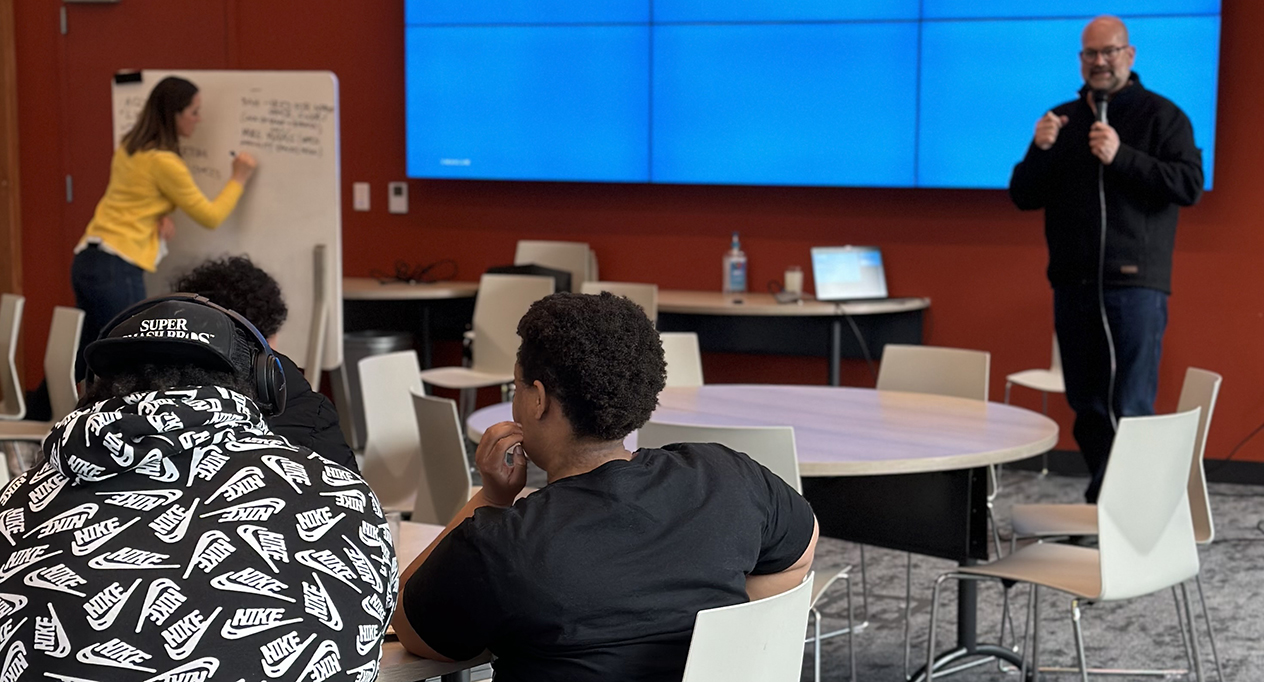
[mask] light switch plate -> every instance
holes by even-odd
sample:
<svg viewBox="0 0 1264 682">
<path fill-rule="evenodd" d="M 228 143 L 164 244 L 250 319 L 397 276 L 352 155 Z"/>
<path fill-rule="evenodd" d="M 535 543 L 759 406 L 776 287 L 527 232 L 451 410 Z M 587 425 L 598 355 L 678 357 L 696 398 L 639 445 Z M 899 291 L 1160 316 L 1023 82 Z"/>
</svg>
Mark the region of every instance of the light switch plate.
<svg viewBox="0 0 1264 682">
<path fill-rule="evenodd" d="M 357 182 L 353 184 L 353 208 L 357 211 L 370 211 L 370 185 L 366 182 Z"/>
<path fill-rule="evenodd" d="M 393 214 L 406 214 L 408 211 L 408 186 L 406 182 L 390 182 L 388 185 L 388 211 Z"/>
</svg>

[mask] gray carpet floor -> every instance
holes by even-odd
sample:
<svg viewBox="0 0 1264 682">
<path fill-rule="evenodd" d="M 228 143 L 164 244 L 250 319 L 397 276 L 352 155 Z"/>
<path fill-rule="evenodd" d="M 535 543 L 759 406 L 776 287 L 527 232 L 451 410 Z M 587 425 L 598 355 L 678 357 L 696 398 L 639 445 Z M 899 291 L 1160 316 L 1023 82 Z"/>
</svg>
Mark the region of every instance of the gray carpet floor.
<svg viewBox="0 0 1264 682">
<path fill-rule="evenodd" d="M 1210 484 L 1216 532 L 1215 542 L 1201 548 L 1202 580 L 1226 680 L 1244 681 L 1264 680 L 1264 502 L 1264 489 L 1253 486 Z M 1082 612 L 1089 667 L 1184 669 L 1188 667 L 1170 590 L 1129 601 L 1093 605 Z M 904 596 L 905 554 L 871 547 L 866 549 L 869 602 L 868 626 L 854 636 L 858 679 L 867 682 L 899 682 L 904 679 L 902 612 Z M 1006 470 L 996 505 L 1002 538 L 1009 539 L 1007 520 L 1012 504 L 1037 502 L 1064 503 L 1079 502 L 1088 479 Z M 1042 589 L 1041 666 L 1076 666 L 1068 595 Z M 950 561 L 913 556 L 913 669 L 925 661 L 932 584 L 937 576 L 954 568 Z M 853 564 L 856 614 L 860 614 L 859 549 L 853 544 L 823 537 L 815 559 L 821 569 Z M 994 581 L 980 584 L 979 641 L 996 642 L 1000 631 L 1001 589 Z M 826 641 L 823 650 L 823 680 L 848 679 L 846 636 Z M 846 626 L 846 591 L 839 582 L 822 598 L 823 626 L 826 631 Z M 955 642 L 955 587 L 942 595 L 936 649 L 945 650 Z M 1016 680 L 1019 676 L 999 671 L 994 662 L 943 679 L 964 680 Z M 1197 619 L 1205 680 L 1217 679 L 1202 618 Z M 1012 589 L 1018 608 L 1013 612 L 1016 626 L 1022 633 L 1028 587 L 1022 586 Z M 804 680 L 812 679 L 811 657 L 805 655 Z M 1189 592 L 1197 608 L 1197 593 L 1191 581 Z M 1152 677 L 1126 676 L 1111 679 L 1157 679 Z M 1051 679 L 1075 679 L 1075 676 L 1051 675 Z"/>
</svg>

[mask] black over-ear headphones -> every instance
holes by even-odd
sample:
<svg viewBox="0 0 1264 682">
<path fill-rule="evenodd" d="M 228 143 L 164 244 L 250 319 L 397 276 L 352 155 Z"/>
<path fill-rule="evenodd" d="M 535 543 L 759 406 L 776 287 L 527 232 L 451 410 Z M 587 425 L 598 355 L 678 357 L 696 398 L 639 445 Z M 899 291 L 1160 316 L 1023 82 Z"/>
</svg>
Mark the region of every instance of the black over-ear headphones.
<svg viewBox="0 0 1264 682">
<path fill-rule="evenodd" d="M 264 336 L 250 321 L 235 311 L 219 305 L 202 296 L 190 293 L 173 293 L 138 302 L 117 315 L 101 329 L 98 339 L 108 338 L 110 332 L 121 323 L 141 312 L 162 302 L 181 301 L 199 304 L 224 314 L 255 341 L 258 347 L 253 364 L 253 383 L 257 397 L 256 402 L 265 415 L 276 416 L 285 410 L 287 394 L 285 375 L 282 365 Z M 87 372 L 88 384 L 95 378 L 90 367 Z"/>
</svg>

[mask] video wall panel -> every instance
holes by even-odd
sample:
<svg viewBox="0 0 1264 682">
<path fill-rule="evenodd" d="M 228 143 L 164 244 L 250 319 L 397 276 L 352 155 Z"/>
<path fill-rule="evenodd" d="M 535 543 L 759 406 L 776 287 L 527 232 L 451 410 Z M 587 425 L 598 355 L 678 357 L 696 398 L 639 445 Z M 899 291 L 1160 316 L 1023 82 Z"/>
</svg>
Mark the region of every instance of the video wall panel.
<svg viewBox="0 0 1264 682">
<path fill-rule="evenodd" d="M 1074 97 L 1081 83 L 1077 53 L 1082 26 L 1096 13 L 1112 12 L 1127 20 L 1137 52 L 1136 69 L 1146 86 L 1172 99 L 1189 114 L 1203 152 L 1208 189 L 1213 175 L 1220 16 L 1219 0 L 1040 0 L 980 3 L 969 0 L 649 0 L 594 3 L 571 0 L 491 0 L 485 3 L 405 0 L 407 170 L 410 177 L 676 183 L 1001 188 L 1026 149 L 1035 120 L 1050 107 Z"/>
</svg>

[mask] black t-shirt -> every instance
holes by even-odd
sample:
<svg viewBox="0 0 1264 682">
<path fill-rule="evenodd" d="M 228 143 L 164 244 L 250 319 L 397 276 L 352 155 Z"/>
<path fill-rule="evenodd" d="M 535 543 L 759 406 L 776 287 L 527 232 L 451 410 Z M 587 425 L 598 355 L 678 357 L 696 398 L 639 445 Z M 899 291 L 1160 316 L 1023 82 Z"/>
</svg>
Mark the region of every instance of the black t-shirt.
<svg viewBox="0 0 1264 682">
<path fill-rule="evenodd" d="M 497 680 L 680 680 L 698 610 L 746 602 L 746 574 L 772 574 L 792 566 L 807 548 L 813 532 L 813 514 L 807 502 L 776 475 L 744 455 L 715 444 L 675 444 L 663 449 L 642 449 L 632 461 L 611 461 L 588 473 L 559 480 L 506 509 L 483 507 L 449 534 L 406 585 L 402 601 L 410 623 L 425 642 L 441 654 L 460 660 L 490 649 L 496 656 Z"/>
</svg>

